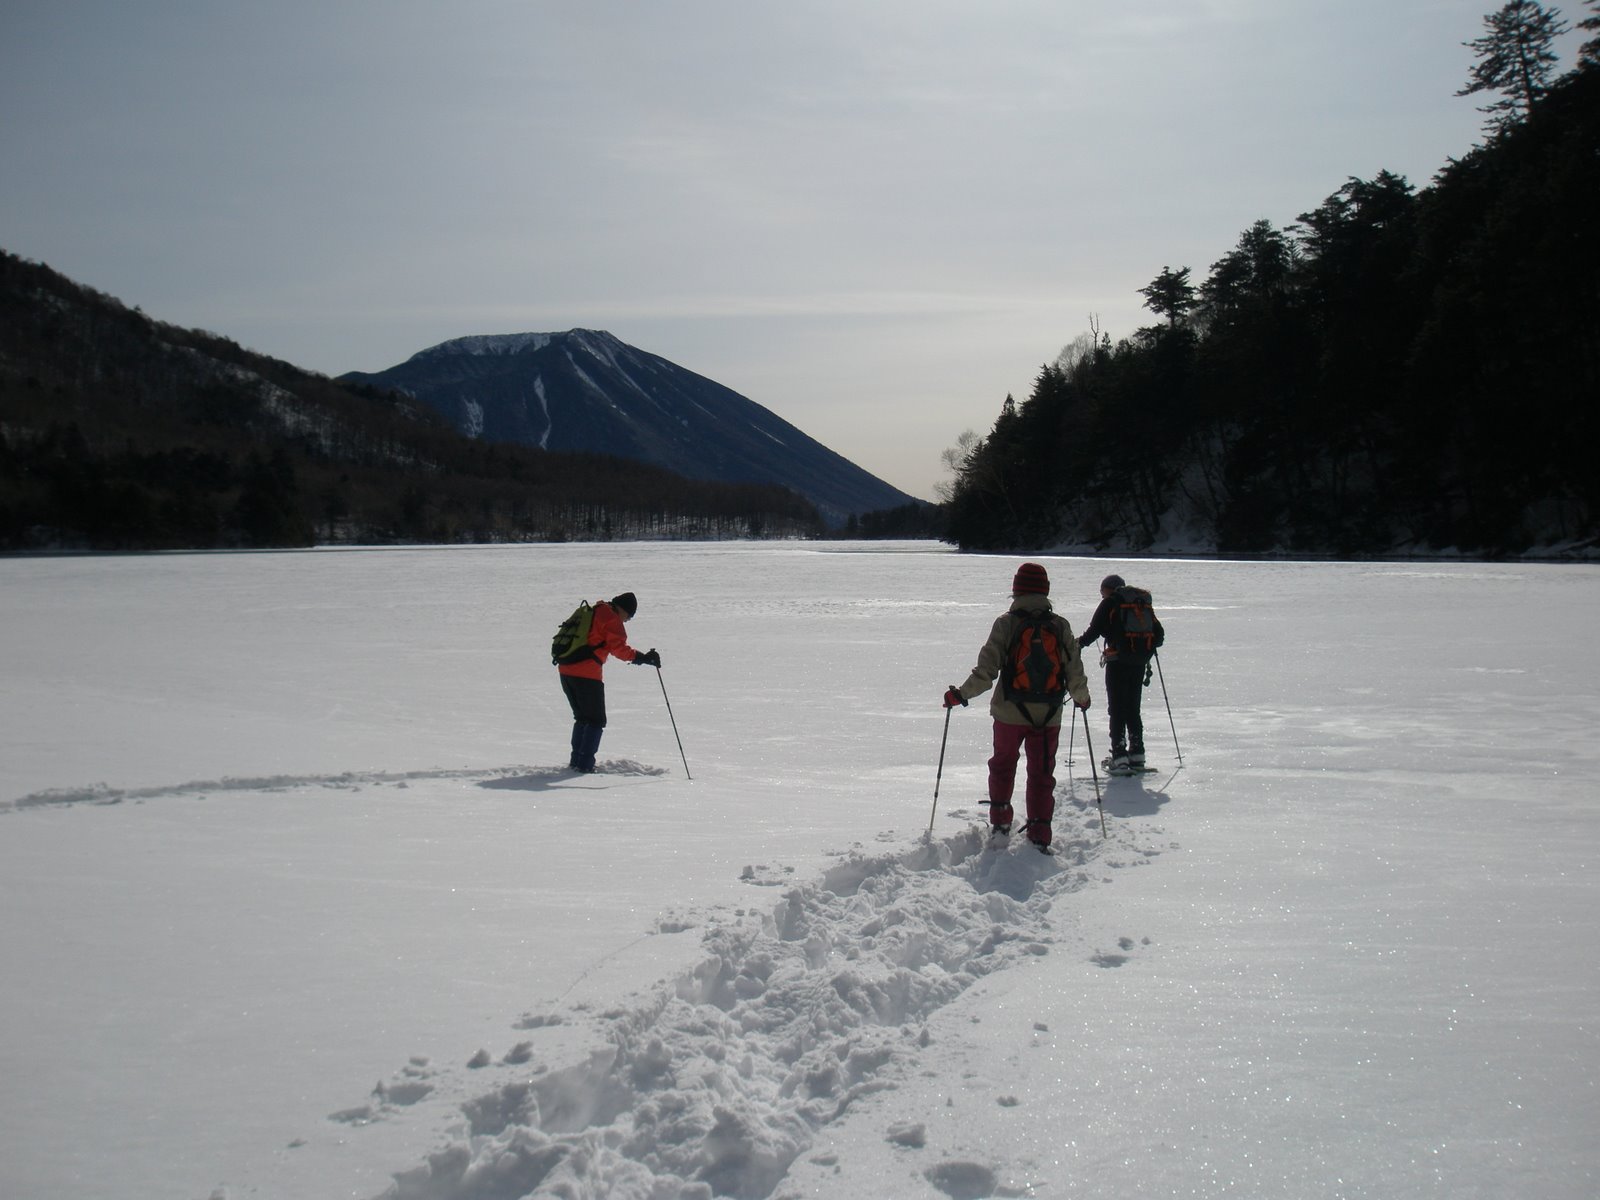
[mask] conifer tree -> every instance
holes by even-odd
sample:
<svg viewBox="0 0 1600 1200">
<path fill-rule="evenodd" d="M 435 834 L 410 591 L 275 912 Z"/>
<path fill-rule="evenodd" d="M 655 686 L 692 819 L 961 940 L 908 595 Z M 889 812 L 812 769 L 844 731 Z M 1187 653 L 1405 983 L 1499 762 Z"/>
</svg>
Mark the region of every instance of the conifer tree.
<svg viewBox="0 0 1600 1200">
<path fill-rule="evenodd" d="M 1160 274 L 1147 286 L 1138 291 L 1145 299 L 1144 306 L 1159 316 L 1167 317 L 1170 327 L 1175 328 L 1179 322 L 1196 304 L 1196 290 L 1189 282 L 1190 268 L 1186 266 L 1175 272 L 1168 266 L 1164 266 Z"/>
<path fill-rule="evenodd" d="M 1469 84 L 1455 95 L 1464 96 L 1485 92 L 1502 92 L 1501 98 L 1479 109 L 1488 115 L 1487 129 L 1500 134 L 1515 126 L 1530 113 L 1534 104 L 1548 91 L 1555 63 L 1554 40 L 1570 28 L 1560 17 L 1559 9 L 1546 8 L 1535 0 L 1509 0 L 1499 11 L 1484 17 L 1485 35 L 1464 44 L 1479 58 L 1469 74 Z"/>
<path fill-rule="evenodd" d="M 1577 28 L 1588 32 L 1592 35 L 1579 49 L 1579 67 L 1600 67 L 1600 0 L 1586 0 L 1587 7 L 1593 10 L 1591 15 L 1578 22 Z"/>
</svg>

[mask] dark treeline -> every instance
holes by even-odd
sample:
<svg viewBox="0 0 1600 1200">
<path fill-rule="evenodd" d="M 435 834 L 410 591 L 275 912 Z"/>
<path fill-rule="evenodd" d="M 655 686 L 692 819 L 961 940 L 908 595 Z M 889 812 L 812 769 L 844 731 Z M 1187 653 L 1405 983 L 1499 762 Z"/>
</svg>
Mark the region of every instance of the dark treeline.
<svg viewBox="0 0 1600 1200">
<path fill-rule="evenodd" d="M 946 520 L 943 507 L 922 501 L 914 501 L 898 507 L 849 515 L 844 525 L 835 531 L 833 536 L 848 539 L 941 539 L 944 533 Z"/>
<path fill-rule="evenodd" d="M 1395 174 L 1352 180 L 1287 229 L 1254 223 L 1196 286 L 1185 269 L 1164 269 L 1142 293 L 1160 322 L 1115 345 L 1095 329 L 1041 371 L 1031 395 L 1019 406 L 1008 397 L 991 431 L 950 450 L 949 539 L 966 548 L 1014 549 L 1061 545 L 1140 550 L 1163 538 L 1221 551 L 1357 555 L 1450 548 L 1487 557 L 1596 539 L 1600 473 L 1596 468 L 1600 357 L 1600 70 L 1590 42 L 1579 69 L 1514 105 L 1495 104 L 1488 142 L 1447 166 L 1420 193 Z"/>
<path fill-rule="evenodd" d="M 696 482 L 636 462 L 471 441 L 404 396 L 344 384 L 247 351 L 217 335 L 165 325 L 37 264 L 0 252 L 0 551 L 51 548 L 136 549 L 303 546 L 318 543 L 470 542 L 624 538 L 705 538 L 815 535 L 823 526 L 811 503 L 781 487 Z"/>
</svg>

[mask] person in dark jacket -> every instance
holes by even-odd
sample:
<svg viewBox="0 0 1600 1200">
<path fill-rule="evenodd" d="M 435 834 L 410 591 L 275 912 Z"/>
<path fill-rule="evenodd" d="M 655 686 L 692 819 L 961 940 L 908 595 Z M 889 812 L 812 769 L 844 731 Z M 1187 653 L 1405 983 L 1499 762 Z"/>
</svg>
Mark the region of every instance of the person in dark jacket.
<svg viewBox="0 0 1600 1200">
<path fill-rule="evenodd" d="M 1153 647 L 1158 647 L 1164 643 L 1164 631 L 1159 620 L 1152 616 L 1154 637 L 1152 650 L 1129 646 L 1121 628 L 1122 590 L 1127 586 L 1121 575 L 1113 574 L 1103 579 L 1100 590 L 1102 599 L 1089 625 L 1078 639 L 1080 646 L 1085 647 L 1104 637 L 1101 660 L 1104 667 L 1111 746 L 1109 768 L 1113 773 L 1130 773 L 1144 768 L 1145 754 L 1141 708 L 1142 693 Z"/>
<path fill-rule="evenodd" d="M 606 602 L 599 602 L 594 606 L 588 655 L 578 661 L 561 665 L 559 671 L 561 685 L 574 717 L 569 768 L 588 774 L 595 770 L 597 749 L 607 722 L 603 678 L 603 665 L 610 656 L 634 664 L 660 667 L 661 661 L 655 648 L 641 653 L 628 644 L 623 625 L 637 613 L 637 599 L 633 593 L 625 592 Z"/>
<path fill-rule="evenodd" d="M 968 679 L 959 686 L 951 685 L 944 695 L 944 706 L 966 705 L 968 700 L 983 693 L 1000 680 L 989 705 L 993 721 L 993 754 L 989 761 L 988 790 L 991 828 L 996 834 L 1009 835 L 1014 819 L 1012 798 L 1020 753 L 1026 750 L 1027 778 L 1025 791 L 1027 839 L 1044 850 L 1049 848 L 1054 807 L 1054 766 L 1064 705 L 1026 701 L 1015 697 L 1005 685 L 1005 670 L 1017 631 L 1028 615 L 1047 614 L 1059 651 L 1065 692 L 1080 709 L 1088 710 L 1091 702 L 1078 643 L 1066 619 L 1054 613 L 1048 597 L 1050 582 L 1044 566 L 1025 562 L 1014 575 L 1010 608 L 996 620 Z"/>
</svg>

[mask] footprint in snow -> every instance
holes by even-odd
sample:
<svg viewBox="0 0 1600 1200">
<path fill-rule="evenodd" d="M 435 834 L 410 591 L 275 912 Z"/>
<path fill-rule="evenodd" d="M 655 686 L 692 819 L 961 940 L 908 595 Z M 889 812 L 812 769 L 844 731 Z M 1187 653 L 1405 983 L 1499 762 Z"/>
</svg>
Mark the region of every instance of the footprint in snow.
<svg viewBox="0 0 1600 1200">
<path fill-rule="evenodd" d="M 995 1172 L 989 1168 L 973 1162 L 951 1161 L 938 1164 L 925 1172 L 925 1176 L 934 1187 L 953 1200 L 982 1200 L 997 1194 L 998 1180 Z"/>
<path fill-rule="evenodd" d="M 745 865 L 739 878 L 744 882 L 757 886 L 768 887 L 782 886 L 792 881 L 795 869 L 791 866 L 775 868 L 763 864 L 759 865 Z"/>
<path fill-rule="evenodd" d="M 1114 953 L 1103 951 L 1098 951 L 1091 957 L 1090 961 L 1103 968 L 1112 968 L 1124 965 L 1131 960 L 1131 952 L 1137 947 L 1134 939 L 1125 936 L 1118 939 L 1118 948 L 1125 953 Z M 1142 940 L 1144 945 L 1149 946 L 1151 940 L 1147 937 Z"/>
<path fill-rule="evenodd" d="M 393 1080 L 379 1082 L 373 1089 L 371 1102 L 359 1106 L 329 1114 L 328 1119 L 335 1122 L 356 1126 L 369 1124 L 398 1109 L 415 1105 L 433 1093 L 434 1085 L 429 1081 L 434 1074 L 427 1057 L 417 1056 L 410 1059 Z"/>
</svg>

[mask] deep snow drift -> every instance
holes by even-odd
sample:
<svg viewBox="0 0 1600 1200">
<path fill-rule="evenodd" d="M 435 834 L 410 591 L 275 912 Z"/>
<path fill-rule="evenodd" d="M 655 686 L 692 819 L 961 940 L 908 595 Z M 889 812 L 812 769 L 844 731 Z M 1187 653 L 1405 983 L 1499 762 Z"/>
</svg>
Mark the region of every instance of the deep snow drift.
<svg viewBox="0 0 1600 1200">
<path fill-rule="evenodd" d="M 992 844 L 978 832 L 988 720 L 978 705 L 952 714 L 937 816 L 928 830 L 946 683 L 964 677 L 1019 561 L 917 547 L 760 545 L 543 547 L 0 560 L 0 871 L 8 919 L 0 926 L 0 1193 L 22 1197 L 912 1197 L 1065 1196 L 1590 1197 L 1600 1176 L 1594 864 L 1600 839 L 1595 567 L 1047 561 L 1058 607 L 1081 628 L 1109 568 L 1152 590 L 1170 637 L 1161 662 L 1184 758 L 1180 770 L 1159 683 L 1146 694 L 1147 741 L 1161 774 L 1099 783 L 1102 815 L 1080 724 L 1058 763 L 1057 856 Z M 665 669 L 608 668 L 609 728 L 593 778 L 562 771 L 568 718 L 542 647 L 575 600 L 637 591 L 636 645 L 660 647 Z M 1089 738 L 1104 753 L 1103 687 L 1093 670 Z"/>
</svg>

